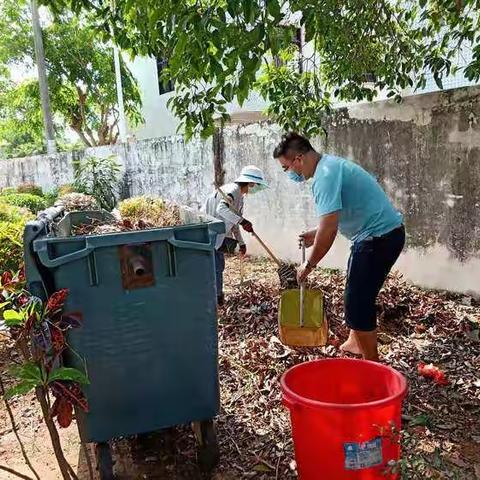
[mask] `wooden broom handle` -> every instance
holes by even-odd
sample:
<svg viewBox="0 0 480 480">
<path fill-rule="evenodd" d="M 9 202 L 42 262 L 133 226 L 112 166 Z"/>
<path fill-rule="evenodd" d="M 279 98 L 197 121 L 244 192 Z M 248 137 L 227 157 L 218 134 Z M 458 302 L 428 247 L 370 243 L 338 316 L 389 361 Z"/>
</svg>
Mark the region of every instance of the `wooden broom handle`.
<svg viewBox="0 0 480 480">
<path fill-rule="evenodd" d="M 282 266 L 282 262 L 277 258 L 271 250 L 259 236 L 254 232 L 252 232 L 252 236 L 256 239 L 269 255 L 274 262 L 279 266 Z M 218 185 L 217 183 L 214 183 L 216 190 L 220 193 L 224 200 L 230 207 L 233 212 L 237 215 L 243 218 L 243 216 L 233 207 L 232 203 L 232 199 L 225 194 Z"/>
</svg>

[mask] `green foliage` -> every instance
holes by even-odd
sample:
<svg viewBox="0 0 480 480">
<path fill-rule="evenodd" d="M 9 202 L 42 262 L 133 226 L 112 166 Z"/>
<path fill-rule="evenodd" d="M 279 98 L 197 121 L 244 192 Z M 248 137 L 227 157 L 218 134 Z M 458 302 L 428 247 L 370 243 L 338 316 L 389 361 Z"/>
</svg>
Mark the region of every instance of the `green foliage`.
<svg viewBox="0 0 480 480">
<path fill-rule="evenodd" d="M 16 188 L 16 192 L 19 193 L 25 193 L 34 195 L 42 197 L 43 195 L 43 191 L 41 187 L 36 185 L 32 183 L 25 183 L 20 185 Z"/>
<path fill-rule="evenodd" d="M 114 209 L 116 204 L 116 194 L 118 190 L 120 178 L 120 169 L 115 156 L 111 156 L 103 158 L 88 157 L 80 162 L 76 162 L 75 167 L 75 186 L 78 192 L 90 195 L 96 199 L 101 208 L 110 211 Z"/>
<path fill-rule="evenodd" d="M 69 321 L 63 315 L 64 304 L 68 295 L 68 290 L 61 290 L 53 293 L 45 303 L 40 299 L 31 295 L 25 288 L 25 277 L 22 269 L 15 275 L 5 271 L 0 277 L 0 290 L 3 301 L 0 305 L 0 315 L 3 319 L 2 326 L 6 327 L 5 332 L 12 338 L 22 338 L 22 346 L 18 348 L 18 342 L 14 343 L 21 352 L 20 358 L 24 362 L 10 369 L 10 373 L 18 380 L 17 384 L 6 392 L 6 398 L 27 393 L 31 390 L 41 386 L 46 393 L 51 387 L 57 399 L 60 394 L 64 400 L 73 406 L 73 402 L 86 411 L 88 404 L 80 390 L 73 398 L 65 394 L 69 387 L 88 384 L 89 381 L 85 373 L 75 368 L 59 366 L 62 353 L 67 347 L 65 340 L 65 322 Z M 56 409 L 52 407 L 51 416 L 59 415 Z"/>
<path fill-rule="evenodd" d="M 299 131 L 310 137 L 324 133 L 320 123 L 323 116 L 330 111 L 330 96 L 328 92 L 324 92 L 316 76 L 311 72 L 300 73 L 293 71 L 287 66 L 276 67 L 272 65 L 265 68 L 263 74 L 259 79 L 257 83 L 260 92 L 264 98 L 269 100 L 269 105 L 266 113 L 286 130 Z"/>
<path fill-rule="evenodd" d="M 38 213 L 38 212 L 47 208 L 47 203 L 44 198 L 39 196 L 26 193 L 17 193 L 15 194 L 1 195 L 0 200 L 1 201 L 10 205 L 27 208 L 29 210 L 33 213 Z"/>
<path fill-rule="evenodd" d="M 3 319 L 5 323 L 6 326 L 11 327 L 23 325 L 26 319 L 24 314 L 15 310 L 4 310 L 3 313 Z"/>
<path fill-rule="evenodd" d="M 57 144 L 60 150 L 70 149 L 63 135 L 67 126 L 75 131 L 84 146 L 102 145 L 115 143 L 119 135 L 118 124 L 119 117 L 115 85 L 115 73 L 111 46 L 101 41 L 97 32 L 85 16 L 78 18 L 67 12 L 43 26 L 43 34 L 50 98 L 54 119 Z M 34 50 L 29 7 L 26 1 L 3 0 L 0 5 L 0 148 L 7 157 L 25 156 L 44 152 L 43 131 L 43 121 L 40 104 L 38 81 L 34 79 L 27 79 L 17 84 L 9 79 L 8 66 L 17 65 L 34 68 Z M 141 122 L 140 107 L 140 95 L 135 81 L 125 63 L 121 60 L 121 72 L 126 114 L 132 125 Z"/>
<path fill-rule="evenodd" d="M 17 395 L 21 395 L 27 393 L 36 387 L 43 385 L 44 379 L 40 367 L 35 363 L 30 361 L 18 366 L 11 368 L 10 373 L 15 377 L 21 381 L 5 393 L 7 399 Z"/>
<path fill-rule="evenodd" d="M 3 197 L 0 197 L 0 271 L 18 271 L 23 261 L 23 234 L 25 223 L 35 218 L 28 210 L 2 203 Z"/>
<path fill-rule="evenodd" d="M 29 210 L 8 204 L 2 200 L 6 197 L 0 196 L 0 222 L 16 222 L 27 221 L 33 218 L 33 216 Z"/>
<path fill-rule="evenodd" d="M 84 385 L 89 383 L 87 376 L 82 372 L 77 369 L 68 367 L 58 367 L 51 372 L 48 377 L 48 382 L 59 381 L 57 380 L 71 381 L 79 383 Z"/>
<path fill-rule="evenodd" d="M 39 96 L 38 82 L 33 80 L 25 80 L 18 85 L 8 79 L 0 80 L 0 150 L 5 158 L 23 157 L 46 152 L 43 143 L 43 121 Z"/>
<path fill-rule="evenodd" d="M 45 192 L 43 196 L 45 200 L 47 208 L 53 206 L 58 198 L 59 194 L 59 189 L 55 187 Z"/>
<path fill-rule="evenodd" d="M 432 428 L 432 420 L 430 416 L 425 414 L 420 414 L 412 419 L 409 423 L 409 427 L 422 426 L 429 427 L 427 428 Z"/>
<path fill-rule="evenodd" d="M 464 71 L 469 79 L 478 79 L 480 75 L 480 60 L 478 0 L 423 0 L 417 4 L 400 0 L 321 0 L 204 0 L 200 1 L 148 0 L 137 2 L 126 0 L 100 4 L 95 0 L 42 0 L 59 13 L 70 7 L 76 12 L 87 10 L 94 16 L 104 37 L 109 38 L 111 30 L 118 45 L 136 55 L 151 55 L 168 59 L 168 67 L 161 73 L 164 81 L 175 80 L 176 91 L 169 104 L 180 118 L 187 137 L 199 132 L 206 137 L 213 133 L 216 119 L 222 122 L 228 119 L 226 104 L 235 99 L 242 104 L 253 89 L 258 89 L 270 104 L 269 113 L 284 127 L 314 134 L 322 130 L 322 115 L 317 114 L 327 110 L 332 100 L 372 100 L 380 89 L 399 101 L 401 90 L 407 87 L 418 88 L 425 85 L 426 75 L 432 73 L 439 86 L 447 75 L 453 71 L 452 62 L 461 47 L 469 42 L 473 44 L 474 58 Z M 307 58 L 295 46 L 296 30 L 303 28 L 306 42 L 312 43 L 317 54 Z M 279 65 L 278 58 L 293 51 L 293 60 Z M 370 86 L 366 81 L 368 76 L 374 80 Z"/>
<path fill-rule="evenodd" d="M 14 194 L 17 193 L 17 189 L 14 187 L 5 187 L 0 191 L 0 195 Z"/>
</svg>

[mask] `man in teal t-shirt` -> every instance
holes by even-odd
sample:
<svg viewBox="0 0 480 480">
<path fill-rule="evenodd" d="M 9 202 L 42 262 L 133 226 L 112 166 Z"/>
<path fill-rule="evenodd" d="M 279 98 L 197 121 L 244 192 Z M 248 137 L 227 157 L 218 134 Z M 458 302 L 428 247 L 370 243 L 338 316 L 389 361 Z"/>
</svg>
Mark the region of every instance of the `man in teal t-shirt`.
<svg viewBox="0 0 480 480">
<path fill-rule="evenodd" d="M 403 249 L 405 238 L 402 215 L 396 210 L 375 178 L 355 163 L 340 157 L 316 152 L 306 138 L 294 133 L 290 133 L 283 137 L 281 142 L 274 151 L 274 158 L 279 160 L 284 170 L 293 181 L 300 182 L 312 179 L 312 192 L 319 218 L 319 225 L 316 229 L 305 233 L 300 236 L 307 247 L 313 246 L 309 259 L 298 270 L 299 283 L 303 282 L 332 246 L 338 230 L 352 242 L 351 253 L 348 263 L 345 293 L 345 320 L 350 329 L 349 339 L 341 346 L 342 350 L 363 355 L 364 359 L 378 360 L 376 324 L 376 298 L 387 276 Z"/>
</svg>

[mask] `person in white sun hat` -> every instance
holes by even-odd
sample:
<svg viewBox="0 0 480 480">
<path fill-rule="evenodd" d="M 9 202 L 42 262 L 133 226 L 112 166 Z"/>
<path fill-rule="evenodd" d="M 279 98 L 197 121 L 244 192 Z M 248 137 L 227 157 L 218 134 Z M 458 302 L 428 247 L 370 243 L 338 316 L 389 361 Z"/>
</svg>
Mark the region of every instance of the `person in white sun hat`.
<svg viewBox="0 0 480 480">
<path fill-rule="evenodd" d="M 226 227 L 226 233 L 218 236 L 216 245 L 215 256 L 216 283 L 217 295 L 217 303 L 220 307 L 224 303 L 223 282 L 223 274 L 225 266 L 225 253 L 234 253 L 238 245 L 240 255 L 246 255 L 246 246 L 240 231 L 240 225 L 246 232 L 253 233 L 253 228 L 252 223 L 241 216 L 243 212 L 244 200 L 244 195 L 255 193 L 268 187 L 265 177 L 261 169 L 255 166 L 251 165 L 243 168 L 240 174 L 233 183 L 229 183 L 220 187 L 224 194 L 229 197 L 230 203 L 227 202 L 220 193 L 216 190 L 209 195 L 203 208 L 204 213 L 223 221 Z"/>
</svg>

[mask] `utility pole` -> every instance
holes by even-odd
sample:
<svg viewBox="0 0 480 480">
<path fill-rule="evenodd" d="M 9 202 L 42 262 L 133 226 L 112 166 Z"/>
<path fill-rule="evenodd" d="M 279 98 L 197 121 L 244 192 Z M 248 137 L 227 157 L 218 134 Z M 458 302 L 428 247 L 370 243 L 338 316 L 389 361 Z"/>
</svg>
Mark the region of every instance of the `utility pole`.
<svg viewBox="0 0 480 480">
<path fill-rule="evenodd" d="M 119 49 L 115 43 L 113 48 L 114 52 L 114 60 L 116 83 L 117 94 L 117 98 L 119 113 L 119 127 L 120 139 L 122 143 L 125 143 L 127 139 L 127 130 L 125 113 L 124 104 L 122 83 L 121 76 L 120 56 Z"/>
<path fill-rule="evenodd" d="M 47 149 L 47 154 L 53 154 L 57 152 L 55 141 L 53 122 L 50 106 L 46 68 L 42 34 L 38 10 L 38 6 L 36 0 L 31 0 L 32 21 L 34 38 L 36 61 L 38 73 L 38 78 L 44 125 Z"/>
</svg>

